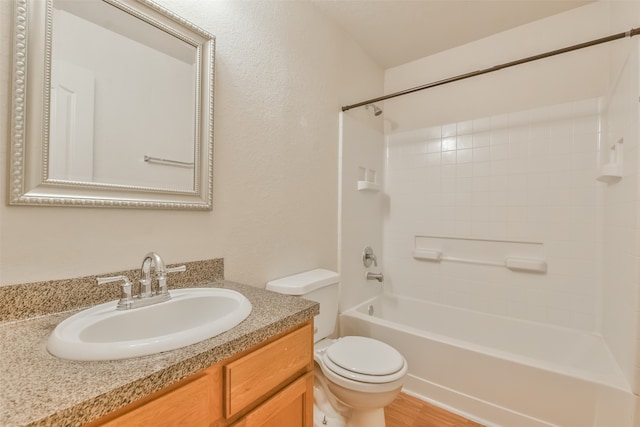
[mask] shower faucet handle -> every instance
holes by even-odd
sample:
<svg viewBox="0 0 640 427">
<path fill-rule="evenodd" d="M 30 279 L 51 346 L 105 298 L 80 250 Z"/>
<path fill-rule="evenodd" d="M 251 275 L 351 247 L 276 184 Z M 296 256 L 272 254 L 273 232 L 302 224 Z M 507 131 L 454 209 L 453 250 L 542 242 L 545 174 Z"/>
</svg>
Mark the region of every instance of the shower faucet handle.
<svg viewBox="0 0 640 427">
<path fill-rule="evenodd" d="M 366 268 L 370 267 L 372 263 L 377 267 L 377 259 L 375 254 L 370 246 L 366 246 L 363 251 L 362 258 L 363 264 Z"/>
</svg>

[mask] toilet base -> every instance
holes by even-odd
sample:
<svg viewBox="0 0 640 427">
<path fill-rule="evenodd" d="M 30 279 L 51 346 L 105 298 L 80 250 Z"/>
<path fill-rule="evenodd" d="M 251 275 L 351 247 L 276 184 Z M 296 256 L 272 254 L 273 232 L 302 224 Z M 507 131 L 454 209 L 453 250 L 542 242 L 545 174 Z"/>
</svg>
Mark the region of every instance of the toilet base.
<svg viewBox="0 0 640 427">
<path fill-rule="evenodd" d="M 331 410 L 326 411 L 326 407 L 322 408 L 314 403 L 314 427 L 386 427 L 384 412 L 384 408 L 380 408 L 368 411 L 350 411 L 346 418 Z"/>
<path fill-rule="evenodd" d="M 384 407 L 392 402 L 401 390 L 401 386 L 389 391 L 373 393 L 364 393 L 345 388 L 332 382 L 327 380 L 322 374 L 320 368 L 316 365 L 315 372 L 316 383 L 314 386 L 314 395 L 316 403 L 325 399 L 330 403 L 333 410 L 340 409 L 336 413 L 340 413 L 346 422 L 346 427 L 386 427 L 385 421 Z"/>
<path fill-rule="evenodd" d="M 321 374 L 320 370 L 316 365 L 315 369 L 314 386 L 314 427 L 347 427 L 347 421 L 344 414 L 349 411 L 332 396 L 328 394 L 328 389 L 325 378 Z"/>
<path fill-rule="evenodd" d="M 347 427 L 385 427 L 386 425 L 385 421 L 384 408 L 378 408 L 371 410 L 352 410 L 350 418 L 347 424 Z"/>
<path fill-rule="evenodd" d="M 316 404 L 314 404 L 314 427 L 348 427 L 344 417 L 340 416 L 336 416 L 336 414 L 331 411 L 326 412 Z"/>
</svg>

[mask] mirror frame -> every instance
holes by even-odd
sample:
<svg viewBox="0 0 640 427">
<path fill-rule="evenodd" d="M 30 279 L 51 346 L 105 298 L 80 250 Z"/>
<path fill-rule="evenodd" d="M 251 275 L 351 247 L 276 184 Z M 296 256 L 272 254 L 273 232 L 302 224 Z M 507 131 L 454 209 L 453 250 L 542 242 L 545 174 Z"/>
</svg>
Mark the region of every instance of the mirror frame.
<svg viewBox="0 0 640 427">
<path fill-rule="evenodd" d="M 101 0 L 141 19 L 196 47 L 198 77 L 196 81 L 196 88 L 199 99 L 195 122 L 196 132 L 194 191 L 175 191 L 127 185 L 112 185 L 47 179 L 48 173 L 48 137 L 52 28 L 52 0 L 14 0 L 12 92 L 12 105 L 9 180 L 9 205 L 97 207 L 202 210 L 212 210 L 213 182 L 213 155 L 214 71 L 215 37 L 164 8 L 148 0 Z"/>
</svg>

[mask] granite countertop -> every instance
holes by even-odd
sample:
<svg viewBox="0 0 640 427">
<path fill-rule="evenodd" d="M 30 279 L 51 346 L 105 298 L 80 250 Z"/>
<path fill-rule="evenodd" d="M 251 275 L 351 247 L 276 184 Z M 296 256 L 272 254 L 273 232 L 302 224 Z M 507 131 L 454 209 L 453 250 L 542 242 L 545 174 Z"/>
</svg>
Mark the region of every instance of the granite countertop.
<svg viewBox="0 0 640 427">
<path fill-rule="evenodd" d="M 59 322 L 80 310 L 69 311 L 23 320 L 0 322 L 0 425 L 4 427 L 25 426 L 78 426 L 97 418 L 232 356 L 312 318 L 319 310 L 318 303 L 291 296 L 282 295 L 257 288 L 221 280 L 209 283 L 205 286 L 233 289 L 240 292 L 251 301 L 253 308 L 249 317 L 236 327 L 220 335 L 183 348 L 154 355 L 116 361 L 86 362 L 63 360 L 49 354 L 45 347 L 48 337 Z"/>
</svg>

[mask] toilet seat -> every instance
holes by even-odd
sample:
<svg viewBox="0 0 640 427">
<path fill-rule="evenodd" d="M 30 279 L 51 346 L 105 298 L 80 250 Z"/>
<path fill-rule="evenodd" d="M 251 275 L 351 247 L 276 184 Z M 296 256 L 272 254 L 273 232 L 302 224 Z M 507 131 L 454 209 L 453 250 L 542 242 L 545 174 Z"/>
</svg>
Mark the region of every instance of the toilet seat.
<svg viewBox="0 0 640 427">
<path fill-rule="evenodd" d="M 372 384 L 389 383 L 404 377 L 407 371 L 406 361 L 402 355 L 394 348 L 382 342 L 367 337 L 349 336 L 340 339 L 325 349 L 321 357 L 323 365 L 333 373 L 353 381 Z"/>
</svg>

